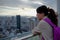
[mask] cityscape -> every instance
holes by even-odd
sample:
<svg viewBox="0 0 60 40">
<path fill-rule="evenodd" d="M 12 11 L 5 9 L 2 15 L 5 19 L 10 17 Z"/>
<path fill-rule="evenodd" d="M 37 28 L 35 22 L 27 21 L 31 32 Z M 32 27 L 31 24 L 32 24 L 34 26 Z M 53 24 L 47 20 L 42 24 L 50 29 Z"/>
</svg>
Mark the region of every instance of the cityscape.
<svg viewBox="0 0 60 40">
<path fill-rule="evenodd" d="M 22 33 L 29 32 L 27 33 L 31 32 L 34 27 L 37 26 L 38 21 L 36 17 L 32 17 L 24 16 L 17 15 L 15 16 L 0 16 L 0 38 L 4 38 L 9 36 L 10 37 L 17 35 L 19 34 L 17 33 Z"/>
</svg>

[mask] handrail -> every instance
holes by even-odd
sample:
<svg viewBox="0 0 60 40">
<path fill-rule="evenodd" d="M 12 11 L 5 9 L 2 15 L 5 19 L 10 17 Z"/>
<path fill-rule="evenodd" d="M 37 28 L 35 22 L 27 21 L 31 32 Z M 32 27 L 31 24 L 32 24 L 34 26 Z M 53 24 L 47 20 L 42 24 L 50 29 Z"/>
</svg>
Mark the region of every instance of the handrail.
<svg viewBox="0 0 60 40">
<path fill-rule="evenodd" d="M 13 39 L 16 40 L 18 40 L 16 39 L 23 40 L 28 39 L 34 37 L 38 35 L 29 34 L 29 35 L 19 38 L 14 39 L 16 38 Z M 8 38 L 7 36 L 6 39 L 7 39 L 15 37 L 13 36 L 11 37 Z M 19 36 L 18 34 L 17 36 Z M 4 37 L 3 39 L 5 39 Z"/>
<path fill-rule="evenodd" d="M 33 34 L 30 34 L 30 35 L 20 38 L 22 40 L 27 39 L 33 37 Z"/>
<path fill-rule="evenodd" d="M 36 36 L 38 35 L 33 36 L 35 35 L 31 34 L 30 35 L 19 38 L 19 40 L 23 40 L 31 38 Z M 17 40 L 16 38 L 15 40 Z"/>
</svg>

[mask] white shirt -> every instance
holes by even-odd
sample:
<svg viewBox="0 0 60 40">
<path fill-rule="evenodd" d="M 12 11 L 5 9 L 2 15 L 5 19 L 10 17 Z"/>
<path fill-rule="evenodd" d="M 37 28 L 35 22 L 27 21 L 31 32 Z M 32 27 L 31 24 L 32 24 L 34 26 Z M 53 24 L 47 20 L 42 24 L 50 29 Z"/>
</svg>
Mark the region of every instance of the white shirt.
<svg viewBox="0 0 60 40">
<path fill-rule="evenodd" d="M 43 19 L 47 17 L 44 17 L 39 23 L 37 26 L 38 27 L 36 27 L 31 31 L 34 33 L 36 31 L 41 33 L 43 35 L 40 37 L 40 40 L 41 40 L 41 37 L 43 36 L 45 40 L 53 40 L 53 32 L 52 28 L 48 23 L 43 20 Z"/>
</svg>

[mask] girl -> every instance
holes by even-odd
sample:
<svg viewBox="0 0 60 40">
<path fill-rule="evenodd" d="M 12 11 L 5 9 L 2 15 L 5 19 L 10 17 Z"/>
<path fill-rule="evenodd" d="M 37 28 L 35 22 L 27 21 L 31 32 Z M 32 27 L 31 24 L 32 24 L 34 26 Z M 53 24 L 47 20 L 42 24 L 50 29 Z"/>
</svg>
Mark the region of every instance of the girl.
<svg viewBox="0 0 60 40">
<path fill-rule="evenodd" d="M 48 8 L 44 5 L 41 6 L 36 9 L 37 15 L 37 17 L 40 21 L 38 25 L 37 24 L 37 28 L 36 26 L 32 31 L 34 35 L 39 35 L 41 40 L 53 40 L 53 28 L 50 26 L 52 25 L 50 25 L 45 21 L 42 19 L 49 18 L 57 27 L 57 17 L 55 16 L 57 16 L 54 11 L 55 10 L 51 9 Z M 42 34 L 43 38 L 41 36 Z"/>
</svg>

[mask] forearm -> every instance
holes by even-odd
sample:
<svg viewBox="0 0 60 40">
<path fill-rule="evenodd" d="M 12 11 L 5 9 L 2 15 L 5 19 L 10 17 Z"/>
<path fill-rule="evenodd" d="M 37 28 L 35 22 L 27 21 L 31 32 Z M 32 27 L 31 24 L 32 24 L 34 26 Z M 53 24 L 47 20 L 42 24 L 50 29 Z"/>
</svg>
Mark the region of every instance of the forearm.
<svg viewBox="0 0 60 40">
<path fill-rule="evenodd" d="M 33 35 L 34 36 L 42 34 L 39 32 L 34 32 Z"/>
</svg>

